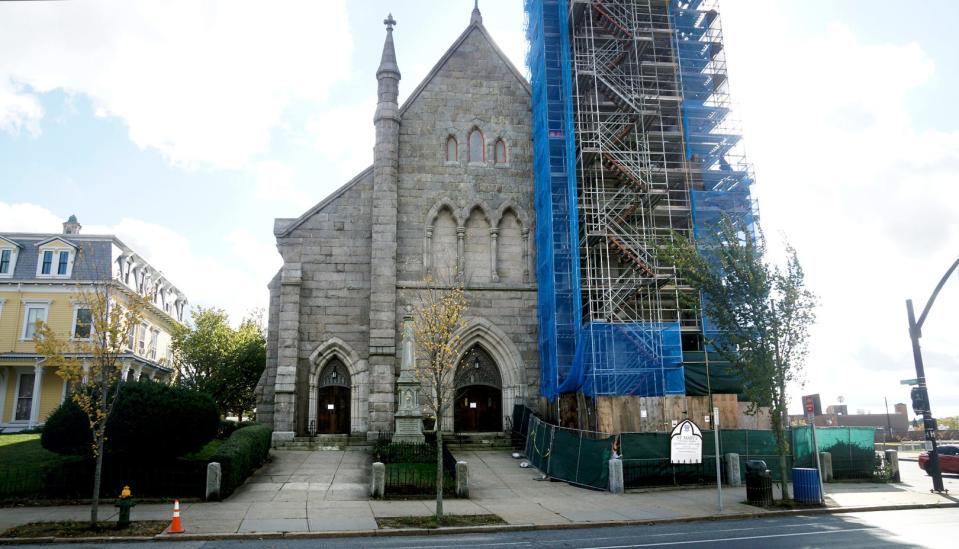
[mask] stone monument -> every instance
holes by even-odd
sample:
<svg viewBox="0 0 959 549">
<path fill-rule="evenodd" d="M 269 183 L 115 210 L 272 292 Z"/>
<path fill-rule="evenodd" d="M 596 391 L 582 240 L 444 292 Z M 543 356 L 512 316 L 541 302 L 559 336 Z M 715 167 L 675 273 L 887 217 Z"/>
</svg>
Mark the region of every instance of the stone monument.
<svg viewBox="0 0 959 549">
<path fill-rule="evenodd" d="M 425 439 L 422 430 L 422 415 L 420 410 L 419 397 L 420 382 L 416 380 L 414 372 L 415 364 L 413 324 L 412 308 L 407 306 L 403 321 L 403 330 L 401 350 L 401 372 L 397 381 L 398 395 L 398 408 L 395 414 L 395 429 L 392 441 L 406 443 L 423 443 Z"/>
</svg>

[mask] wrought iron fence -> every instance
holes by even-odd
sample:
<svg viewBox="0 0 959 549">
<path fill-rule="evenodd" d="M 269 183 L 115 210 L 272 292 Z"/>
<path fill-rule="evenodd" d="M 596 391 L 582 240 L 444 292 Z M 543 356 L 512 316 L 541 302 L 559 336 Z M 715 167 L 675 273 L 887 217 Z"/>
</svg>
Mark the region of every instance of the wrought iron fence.
<svg viewBox="0 0 959 549">
<path fill-rule="evenodd" d="M 373 460 L 385 463 L 385 497 L 434 497 L 436 492 L 437 470 L 436 439 L 421 444 L 407 443 L 391 443 L 387 440 L 377 441 L 373 449 Z M 455 467 L 456 461 L 445 442 L 442 448 L 442 478 L 444 496 L 455 497 Z"/>
<path fill-rule="evenodd" d="M 130 486 L 136 497 L 196 498 L 205 496 L 206 461 L 177 460 L 166 463 L 146 463 L 111 461 L 103 463 L 100 495 L 104 498 L 116 497 L 124 486 Z M 32 501 L 89 499 L 92 493 L 94 466 L 90 460 L 68 460 L 41 470 L 10 467 L 0 471 L 0 501 Z"/>
</svg>

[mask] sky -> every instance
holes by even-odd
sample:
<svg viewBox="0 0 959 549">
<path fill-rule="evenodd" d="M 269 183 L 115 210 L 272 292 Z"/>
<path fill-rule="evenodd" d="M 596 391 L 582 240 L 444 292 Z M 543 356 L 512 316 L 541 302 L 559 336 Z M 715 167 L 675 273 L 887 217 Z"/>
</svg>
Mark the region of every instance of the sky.
<svg viewBox="0 0 959 549">
<path fill-rule="evenodd" d="M 249 2 L 245 1 L 74 1 L 66 2 L 0 2 L 0 231 L 58 232 L 65 217 L 76 213 L 86 232 L 115 234 L 153 263 L 198 306 L 224 308 L 234 322 L 267 304 L 266 285 L 281 264 L 271 231 L 275 217 L 297 217 L 372 162 L 375 74 L 384 37 L 383 18 L 390 12 L 398 22 L 394 35 L 401 74 L 401 102 L 468 24 L 473 0 L 422 1 L 402 0 Z M 757 180 L 753 189 L 774 260 L 788 240 L 797 250 L 810 286 L 821 298 L 802 385 L 792 388 L 794 411 L 801 394 L 820 393 L 824 407 L 842 397 L 851 411 L 884 412 L 884 403 L 908 402 L 908 388 L 898 382 L 914 376 L 904 300 L 912 298 L 920 310 L 943 273 L 959 254 L 959 113 L 954 100 L 959 71 L 951 24 L 959 15 L 959 3 L 929 0 L 908 9 L 887 0 L 724 0 L 720 2 L 731 90 Z M 959 281 L 955 275 L 943 288 L 923 330 L 922 344 L 933 409 L 938 416 L 959 415 L 959 351 L 953 330 L 959 325 Z M 481 0 L 484 24 L 515 65 L 525 72 L 524 16 L 520 0 Z"/>
</svg>

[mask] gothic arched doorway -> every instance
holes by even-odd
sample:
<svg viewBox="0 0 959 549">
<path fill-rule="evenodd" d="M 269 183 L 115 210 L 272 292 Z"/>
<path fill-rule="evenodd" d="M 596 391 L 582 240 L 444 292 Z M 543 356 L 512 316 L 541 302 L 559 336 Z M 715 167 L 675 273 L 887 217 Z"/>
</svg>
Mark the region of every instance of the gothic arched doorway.
<svg viewBox="0 0 959 549">
<path fill-rule="evenodd" d="M 464 355 L 457 368 L 455 377 L 456 395 L 454 406 L 454 431 L 459 432 L 495 432 L 502 431 L 502 386 L 501 377 L 497 365 L 488 352 L 479 345 L 474 345 Z"/>
<path fill-rule="evenodd" d="M 318 381 L 317 391 L 316 434 L 350 434 L 351 379 L 347 368 L 339 358 L 333 358 L 322 368 Z"/>
</svg>

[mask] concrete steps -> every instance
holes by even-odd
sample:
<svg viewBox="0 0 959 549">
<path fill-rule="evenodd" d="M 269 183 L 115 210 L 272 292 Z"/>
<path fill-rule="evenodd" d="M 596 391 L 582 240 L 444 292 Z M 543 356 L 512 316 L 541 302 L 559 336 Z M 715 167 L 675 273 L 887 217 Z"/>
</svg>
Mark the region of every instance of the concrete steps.
<svg viewBox="0 0 959 549">
<path fill-rule="evenodd" d="M 359 434 L 331 434 L 317 435 L 313 437 L 295 437 L 292 442 L 286 442 L 279 445 L 277 449 L 294 450 L 341 450 L 351 447 L 365 447 L 371 445 L 364 433 Z"/>
<path fill-rule="evenodd" d="M 451 450 L 510 450 L 512 447 L 511 437 L 508 433 L 498 432 L 492 433 L 466 433 L 444 434 L 443 438 Z"/>
</svg>

